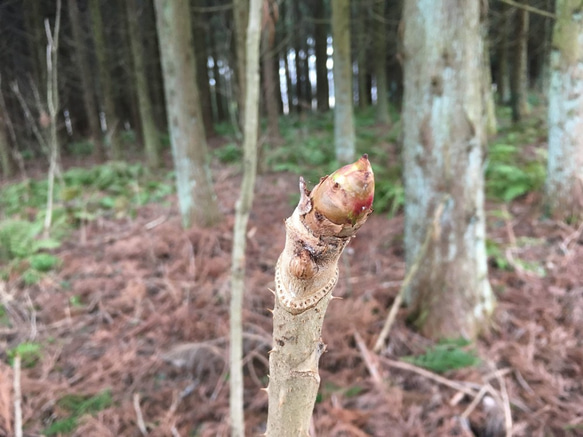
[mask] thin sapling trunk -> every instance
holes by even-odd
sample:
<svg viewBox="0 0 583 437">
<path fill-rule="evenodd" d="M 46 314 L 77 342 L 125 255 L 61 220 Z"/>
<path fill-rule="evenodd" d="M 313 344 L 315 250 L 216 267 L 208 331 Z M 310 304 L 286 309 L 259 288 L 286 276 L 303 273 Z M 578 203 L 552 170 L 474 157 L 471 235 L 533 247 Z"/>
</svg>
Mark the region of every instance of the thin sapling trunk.
<svg viewBox="0 0 583 437">
<path fill-rule="evenodd" d="M 363 155 L 359 160 L 338 170 L 331 175 L 323 178 L 311 192 L 306 188 L 304 181 L 300 179 L 300 201 L 293 214 L 286 221 L 286 243 L 277 263 L 275 278 L 275 307 L 273 311 L 273 348 L 270 354 L 270 376 L 268 389 L 269 407 L 266 435 L 270 437 L 307 436 L 320 381 L 318 369 L 319 359 L 326 347 L 320 336 L 324 317 L 328 304 L 333 297 L 331 293 L 338 279 L 338 260 L 345 247 L 371 213 L 374 194 L 374 176 L 367 155 Z"/>
</svg>

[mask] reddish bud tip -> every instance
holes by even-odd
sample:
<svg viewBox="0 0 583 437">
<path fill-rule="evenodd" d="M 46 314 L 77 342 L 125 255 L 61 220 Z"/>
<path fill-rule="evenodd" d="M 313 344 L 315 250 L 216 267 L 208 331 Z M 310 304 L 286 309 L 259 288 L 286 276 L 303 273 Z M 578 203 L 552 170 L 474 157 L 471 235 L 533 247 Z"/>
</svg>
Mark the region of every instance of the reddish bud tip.
<svg viewBox="0 0 583 437">
<path fill-rule="evenodd" d="M 341 168 L 322 180 L 313 190 L 310 196 L 315 209 L 333 223 L 340 225 L 348 225 L 359 228 L 370 213 L 374 197 L 374 175 L 367 155 L 365 153 L 359 160 Z"/>
</svg>

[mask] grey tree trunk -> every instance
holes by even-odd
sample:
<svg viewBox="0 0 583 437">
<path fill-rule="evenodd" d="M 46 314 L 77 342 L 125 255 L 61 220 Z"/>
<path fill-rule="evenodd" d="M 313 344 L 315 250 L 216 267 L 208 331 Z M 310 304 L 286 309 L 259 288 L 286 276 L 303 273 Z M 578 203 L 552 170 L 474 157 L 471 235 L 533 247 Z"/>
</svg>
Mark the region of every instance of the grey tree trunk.
<svg viewBox="0 0 583 437">
<path fill-rule="evenodd" d="M 551 80 L 549 92 L 548 124 L 549 128 L 548 145 L 548 165 L 546 185 L 546 197 L 548 208 L 553 216 L 564 219 L 579 219 L 583 217 L 583 23 L 581 19 L 581 2 L 577 0 L 557 0 L 556 7 L 557 18 L 554 27 L 551 61 Z"/>
<path fill-rule="evenodd" d="M 248 21 L 249 9 L 249 0 L 233 0 L 233 9 L 235 29 L 235 37 L 236 51 L 237 67 L 236 71 L 237 83 L 237 89 L 235 91 L 237 98 L 239 113 L 239 122 L 243 130 L 244 114 L 245 82 L 246 44 L 246 33 Z"/>
<path fill-rule="evenodd" d="M 316 90 L 317 98 L 317 107 L 319 111 L 325 111 L 329 110 L 329 88 L 328 84 L 327 55 L 327 24 L 323 22 L 325 15 L 325 4 L 324 0 L 316 0 L 313 2 L 315 25 L 314 37 L 315 43 L 316 69 L 316 76 L 317 86 Z"/>
<path fill-rule="evenodd" d="M 335 102 L 334 113 L 334 138 L 336 159 L 343 164 L 353 161 L 355 153 L 355 136 L 353 114 L 352 67 L 350 44 L 351 39 L 350 24 L 350 0 L 333 0 L 332 5 L 332 30 L 334 51 L 333 55 L 334 91 Z"/>
<path fill-rule="evenodd" d="M 83 100 L 84 106 L 90 129 L 90 134 L 94 142 L 96 155 L 98 160 L 104 160 L 106 156 L 102 138 L 102 133 L 99 121 L 99 113 L 95 98 L 95 91 L 93 85 L 93 76 L 88 55 L 88 48 L 86 43 L 86 36 L 82 27 L 81 16 L 78 9 L 77 0 L 68 0 L 69 17 L 74 40 L 75 56 L 79 70 L 79 74 L 81 79 Z"/>
<path fill-rule="evenodd" d="M 361 108 L 367 107 L 370 103 L 368 96 L 371 95 L 367 89 L 368 57 L 369 53 L 367 49 L 370 42 L 368 38 L 369 34 L 365 29 L 367 21 L 368 5 L 364 2 L 354 2 L 353 5 L 356 18 L 354 23 L 355 29 L 354 36 L 356 48 L 357 46 L 356 60 L 358 71 L 357 81 L 358 85 L 358 106 Z"/>
<path fill-rule="evenodd" d="M 281 141 L 279 126 L 279 112 L 277 96 L 279 89 L 276 89 L 276 84 L 275 75 L 279 73 L 275 69 L 274 56 L 275 28 L 278 17 L 277 8 L 277 3 L 265 0 L 262 20 L 263 24 L 262 35 L 262 50 L 263 54 L 261 60 L 263 75 L 263 88 L 268 121 L 267 124 L 267 136 L 268 140 L 272 145 Z M 267 165 L 262 162 L 262 167 Z"/>
<path fill-rule="evenodd" d="M 212 111 L 212 103 L 210 90 L 209 75 L 207 62 L 208 58 L 208 46 L 206 42 L 207 24 L 203 15 L 193 12 L 193 19 L 194 23 L 193 33 L 194 37 L 193 40 L 196 58 L 197 74 L 197 80 L 201 101 L 202 114 L 206 136 L 210 137 L 214 135 L 214 129 Z M 194 6 L 204 6 L 204 2 L 200 1 L 194 2 Z"/>
<path fill-rule="evenodd" d="M 529 11 L 522 9 L 516 11 L 515 20 L 515 31 L 516 39 L 513 57 L 513 63 L 511 77 L 511 91 L 512 117 L 515 122 L 522 120 L 524 116 L 529 114 L 530 108 L 528 101 L 528 85 L 529 81 L 528 74 L 528 41 L 529 19 Z"/>
<path fill-rule="evenodd" d="M 474 338 L 485 325 L 494 306 L 494 297 L 488 280 L 485 240 L 483 147 L 485 140 L 482 112 L 481 72 L 483 44 L 480 32 L 480 2 L 466 2 L 462 0 L 406 0 L 403 13 L 404 27 L 403 45 L 404 75 L 403 133 L 405 192 L 405 242 L 407 265 L 411 267 L 421 248 L 436 208 L 444 202 L 438 231 L 429 243 L 417 273 L 406 291 L 405 300 L 411 308 L 414 322 L 424 335 L 435 338 Z"/>
<path fill-rule="evenodd" d="M 120 128 L 120 124 L 116 114 L 115 101 L 111 79 L 111 73 L 109 69 L 110 61 L 108 57 L 103 25 L 103 23 L 99 0 L 90 0 L 90 7 L 92 22 L 92 27 L 99 74 L 99 80 L 101 87 L 101 92 L 100 94 L 106 118 L 108 131 L 107 139 L 111 150 L 111 159 L 118 160 L 122 158 L 122 153 L 118 133 Z"/>
<path fill-rule="evenodd" d="M 158 134 L 153 114 L 152 102 L 150 97 L 143 55 L 143 46 L 139 27 L 136 14 L 137 6 L 136 0 L 126 0 L 129 29 L 129 35 L 133 65 L 136 92 L 137 96 L 142 130 L 142 134 L 148 167 L 154 169 L 160 167 L 160 158 Z"/>
<path fill-rule="evenodd" d="M 388 125 L 390 121 L 389 117 L 387 79 L 386 61 L 387 55 L 387 46 L 386 41 L 387 35 L 385 21 L 386 2 L 382 0 L 375 2 L 374 7 L 373 25 L 374 33 L 374 54 L 373 58 L 377 92 L 377 102 L 376 117 L 377 123 Z"/>
<path fill-rule="evenodd" d="M 510 71 L 509 60 L 509 34 L 510 24 L 513 20 L 513 15 L 516 11 L 503 3 L 501 3 L 500 22 L 500 40 L 497 46 L 498 52 L 498 59 L 499 65 L 498 69 L 497 82 L 499 102 L 505 105 L 511 103 Z"/>
<path fill-rule="evenodd" d="M 188 0 L 155 0 L 157 27 L 162 63 L 168 122 L 176 175 L 177 190 L 183 226 L 188 227 L 194 223 L 203 226 L 210 226 L 217 223 L 221 218 L 210 175 L 207 147 L 196 81 L 195 57 L 192 48 L 192 30 L 190 19 Z"/>
<path fill-rule="evenodd" d="M 9 179 L 13 174 L 13 162 L 10 155 L 10 146 L 8 140 L 8 136 L 6 132 L 5 123 L 3 119 L 3 115 L 0 113 L 0 168 L 2 172 L 2 177 L 5 179 Z"/>
<path fill-rule="evenodd" d="M 236 209 L 233 242 L 231 273 L 230 332 L 230 399 L 231 437 L 244 437 L 243 348 L 243 329 L 242 320 L 243 298 L 245 286 L 245 267 L 246 259 L 245 255 L 248 219 L 250 214 L 253 200 L 257 166 L 257 142 L 259 102 L 259 55 L 261 28 L 261 12 L 262 0 L 250 0 L 248 27 L 246 34 L 246 68 L 244 122 L 244 157 L 243 161 L 244 171 L 240 195 L 236 205 Z"/>
<path fill-rule="evenodd" d="M 481 72 L 482 72 L 482 83 L 483 103 L 484 109 L 485 131 L 487 137 L 493 137 L 497 132 L 497 122 L 495 110 L 495 103 L 494 94 L 492 88 L 492 81 L 489 44 L 488 40 L 487 21 L 485 17 L 481 25 L 482 37 L 484 43 Z"/>
</svg>

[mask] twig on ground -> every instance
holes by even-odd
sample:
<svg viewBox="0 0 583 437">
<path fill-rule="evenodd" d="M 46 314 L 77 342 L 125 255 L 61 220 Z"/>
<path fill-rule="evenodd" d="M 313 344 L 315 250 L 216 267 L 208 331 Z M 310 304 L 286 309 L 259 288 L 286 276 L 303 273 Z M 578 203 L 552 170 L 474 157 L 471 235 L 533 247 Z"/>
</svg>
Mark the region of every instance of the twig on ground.
<svg viewBox="0 0 583 437">
<path fill-rule="evenodd" d="M 561 251 L 566 255 L 570 254 L 569 253 L 569 245 L 574 241 L 578 241 L 581 236 L 583 232 L 583 221 L 578 228 L 578 229 L 573 232 L 570 233 L 559 245 Z"/>
<path fill-rule="evenodd" d="M 513 426 L 510 402 L 505 382 L 503 377 L 500 372 L 495 372 L 496 378 L 500 386 L 500 393 L 501 395 L 504 414 L 505 424 L 505 429 L 506 437 L 512 437 L 512 428 Z"/>
<path fill-rule="evenodd" d="M 140 398 L 139 393 L 134 393 L 133 398 L 133 404 L 137 419 L 137 425 L 142 435 L 144 436 L 148 435 L 147 427 L 146 426 L 144 422 L 143 416 L 140 405 Z"/>
<path fill-rule="evenodd" d="M 484 395 L 488 392 L 488 387 L 489 386 L 486 385 L 482 386 L 479 392 L 468 406 L 461 415 L 460 417 L 464 419 L 467 419 L 477 406 L 482 399 Z"/>
<path fill-rule="evenodd" d="M 169 219 L 169 215 L 165 215 L 157 218 L 145 224 L 144 227 L 147 230 L 151 230 L 167 221 Z"/>
<path fill-rule="evenodd" d="M 14 427 L 15 437 L 23 437 L 22 422 L 22 415 L 21 402 L 22 398 L 21 389 L 21 358 L 18 354 L 14 357 L 13 368 L 13 377 L 14 399 Z"/>
<path fill-rule="evenodd" d="M 381 356 L 380 359 L 386 364 L 392 367 L 413 372 L 428 379 L 430 379 L 438 383 L 462 392 L 473 397 L 477 395 L 477 391 L 465 385 L 462 382 L 450 380 L 434 373 L 409 363 L 394 360 Z"/>
<path fill-rule="evenodd" d="M 392 305 L 384 325 L 372 351 L 377 353 L 381 351 L 387 338 L 401 305 L 405 291 L 408 287 L 411 281 L 416 274 L 419 267 L 425 255 L 431 240 L 437 239 L 440 232 L 439 225 L 439 221 L 445 205 L 450 196 L 446 195 L 442 199 L 438 206 L 436 207 L 432 221 L 427 230 L 424 242 L 417 255 L 414 262 L 409 269 L 402 283 L 399 291 Z"/>
<path fill-rule="evenodd" d="M 382 391 L 384 391 L 384 386 L 382 378 L 379 372 L 377 364 L 374 358 L 371 354 L 366 345 L 364 341 L 356 329 L 353 329 L 353 335 L 360 352 L 370 374 L 374 382 L 378 387 Z"/>
</svg>

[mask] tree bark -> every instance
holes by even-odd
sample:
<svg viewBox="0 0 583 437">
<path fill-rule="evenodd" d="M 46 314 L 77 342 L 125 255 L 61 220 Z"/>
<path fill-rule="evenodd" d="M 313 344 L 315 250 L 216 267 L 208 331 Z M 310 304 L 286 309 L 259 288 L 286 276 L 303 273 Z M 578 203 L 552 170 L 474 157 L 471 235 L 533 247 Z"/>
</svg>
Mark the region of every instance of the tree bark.
<svg viewBox="0 0 583 437">
<path fill-rule="evenodd" d="M 447 198 L 436 235 L 429 244 L 419 269 L 405 295 L 405 301 L 410 305 L 414 322 L 424 335 L 434 338 L 474 338 L 486 324 L 494 306 L 494 297 L 488 280 L 485 241 L 483 150 L 485 139 L 482 112 L 481 72 L 483 45 L 480 30 L 480 3 L 451 0 L 436 2 L 429 0 L 406 0 L 403 15 L 404 24 L 403 45 L 405 88 L 403 112 L 403 135 L 405 190 L 405 242 L 407 266 L 411 267 L 424 240 L 434 211 L 443 196 Z"/>
<path fill-rule="evenodd" d="M 295 73 L 295 92 L 297 100 L 297 104 L 296 108 L 297 112 L 302 112 L 307 102 L 304 90 L 303 63 L 302 65 L 301 53 L 303 46 L 302 39 L 305 35 L 302 35 L 302 18 L 300 14 L 299 1 L 292 2 L 293 12 L 292 10 L 293 18 L 293 28 L 292 34 L 293 48 L 295 55 L 294 61 Z"/>
<path fill-rule="evenodd" d="M 511 104 L 510 68 L 509 63 L 509 33 L 510 23 L 513 22 L 513 15 L 516 11 L 503 3 L 501 3 L 500 20 L 501 20 L 500 29 L 501 36 L 500 41 L 497 47 L 498 51 L 498 68 L 497 81 L 499 100 L 503 105 Z"/>
<path fill-rule="evenodd" d="M 333 55 L 334 89 L 335 104 L 334 111 L 334 138 L 336 159 L 341 163 L 353 162 L 355 151 L 355 136 L 353 114 L 352 71 L 352 65 L 350 47 L 350 7 L 349 0 L 333 0 L 332 5 L 332 28 L 334 51 Z"/>
<path fill-rule="evenodd" d="M 144 61 L 142 52 L 143 48 L 141 35 L 138 24 L 136 12 L 138 6 L 136 0 L 126 0 L 129 29 L 129 35 L 133 65 L 136 92 L 138 100 L 143 140 L 146 154 L 147 165 L 151 169 L 157 169 L 160 165 L 160 155 L 158 134 L 153 114 L 152 102 L 150 97 Z"/>
<path fill-rule="evenodd" d="M 529 19 L 529 11 L 522 9 L 516 11 L 515 20 L 515 33 L 517 37 L 515 45 L 511 78 L 511 91 L 512 117 L 514 122 L 522 120 L 530 111 L 530 107 L 528 101 L 528 86 L 529 82 L 528 71 L 528 41 Z"/>
<path fill-rule="evenodd" d="M 230 379 L 231 437 L 244 437 L 243 386 L 243 373 L 242 314 L 245 273 L 245 254 L 247 231 L 247 225 L 253 201 L 257 166 L 257 140 L 260 85 L 259 80 L 259 54 L 261 27 L 262 0 L 250 0 L 248 27 L 246 37 L 246 71 L 244 121 L 244 155 L 243 160 L 244 172 L 240 195 L 236 207 L 232 255 L 231 278 L 230 327 Z"/>
<path fill-rule="evenodd" d="M 96 156 L 99 161 L 103 161 L 106 157 L 105 151 L 102 139 L 102 133 L 99 120 L 99 113 L 95 98 L 95 90 L 93 86 L 94 81 L 88 55 L 88 48 L 86 42 L 86 37 L 82 23 L 78 7 L 77 0 L 68 0 L 68 6 L 70 22 L 74 40 L 75 56 L 79 70 L 82 87 L 82 91 L 84 106 L 90 129 L 90 133 L 95 145 Z"/>
<path fill-rule="evenodd" d="M 374 54 L 373 59 L 377 93 L 376 121 L 380 124 L 387 125 L 390 123 L 389 116 L 386 65 L 387 52 L 385 19 L 386 4 L 385 0 L 376 0 L 374 6 L 373 26 L 374 32 Z"/>
<path fill-rule="evenodd" d="M 221 218 L 210 176 L 206 138 L 202 121 L 199 96 L 197 88 L 195 59 L 192 47 L 192 30 L 190 19 L 188 0 L 155 0 L 158 35 L 161 54 L 168 119 L 176 176 L 176 183 L 183 226 L 187 228 L 194 223 L 203 226 L 215 225 Z"/>
<path fill-rule="evenodd" d="M 212 105 L 210 89 L 208 66 L 208 55 L 206 38 L 207 30 L 207 26 L 203 19 L 199 14 L 193 13 L 193 19 L 194 23 L 193 32 L 194 36 L 193 40 L 196 59 L 198 88 L 200 94 L 202 114 L 203 121 L 207 138 L 214 135 L 214 129 L 212 111 Z M 199 0 L 193 4 L 196 6 L 202 6 L 204 3 Z"/>
<path fill-rule="evenodd" d="M 208 34 L 209 35 L 210 45 L 213 51 L 212 55 L 213 57 L 213 77 L 215 82 L 214 89 L 214 93 L 216 109 L 216 115 L 217 121 L 225 121 L 227 118 L 227 111 L 225 108 L 227 104 L 225 97 L 225 87 L 224 80 L 220 72 L 219 64 L 220 52 L 213 28 L 211 28 Z"/>
<path fill-rule="evenodd" d="M 486 11 L 484 11 L 482 19 L 481 29 L 482 39 L 484 46 L 483 51 L 481 73 L 482 71 L 482 100 L 484 108 L 484 114 L 486 138 L 495 136 L 497 132 L 497 123 L 495 109 L 495 103 L 494 94 L 492 88 L 492 79 L 490 57 L 490 46 L 488 36 L 488 23 L 486 15 Z"/>
<path fill-rule="evenodd" d="M 328 24 L 324 23 L 325 11 L 325 4 L 324 0 L 316 0 L 313 2 L 315 25 L 315 31 L 314 35 L 315 43 L 316 71 L 316 81 L 317 109 L 322 112 L 329 110 L 329 94 L 328 75 L 327 62 L 328 58 L 327 51 Z"/>
<path fill-rule="evenodd" d="M 263 23 L 262 36 L 263 55 L 261 59 L 263 74 L 263 87 L 268 120 L 267 127 L 267 138 L 270 143 L 277 143 L 281 140 L 279 126 L 279 112 L 276 94 L 280 90 L 276 90 L 275 84 L 274 57 L 275 25 L 278 19 L 277 4 L 269 0 L 265 0 L 263 4 L 263 16 L 262 21 Z"/>
<path fill-rule="evenodd" d="M 115 100 L 109 67 L 110 63 L 108 57 L 102 18 L 99 0 L 90 0 L 90 7 L 92 22 L 92 27 L 99 74 L 99 82 L 101 86 L 101 92 L 100 94 L 103 105 L 108 131 L 107 139 L 111 150 L 111 158 L 119 161 L 122 157 L 122 152 L 118 133 L 121 127 L 116 113 Z"/>
<path fill-rule="evenodd" d="M 546 190 L 546 200 L 550 213 L 556 218 L 577 220 L 583 218 L 583 44 L 583 24 L 580 17 L 580 0 L 557 0 L 551 59 L 551 80 L 549 92 L 548 124 L 549 128 L 548 139 L 548 156 Z"/>
<path fill-rule="evenodd" d="M 0 167 L 2 171 L 2 175 L 5 180 L 11 178 L 14 170 L 10 152 L 10 146 L 8 140 L 8 136 L 6 132 L 6 128 L 4 120 L 4 116 L 0 113 Z"/>
<path fill-rule="evenodd" d="M 239 123 L 243 130 L 244 110 L 245 87 L 246 39 L 246 32 L 248 23 L 249 11 L 249 0 L 233 0 L 233 9 L 235 28 L 235 37 L 237 68 L 236 72 L 237 82 L 237 88 L 235 94 L 237 96 L 237 100 L 239 112 Z"/>
<path fill-rule="evenodd" d="M 355 24 L 355 44 L 357 48 L 356 62 L 358 67 L 358 74 L 357 78 L 358 86 L 358 105 L 360 108 L 364 108 L 370 104 L 370 93 L 367 89 L 367 83 L 368 67 L 367 63 L 369 55 L 367 49 L 369 44 L 368 37 L 368 32 L 365 31 L 366 23 L 366 16 L 368 12 L 368 5 L 364 1 L 353 3 L 356 17 Z"/>
</svg>

